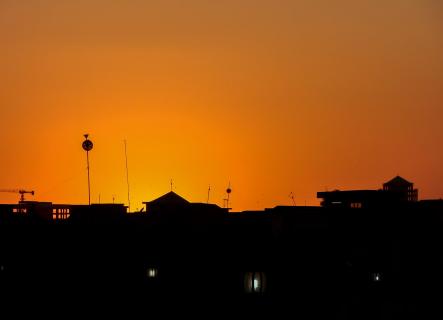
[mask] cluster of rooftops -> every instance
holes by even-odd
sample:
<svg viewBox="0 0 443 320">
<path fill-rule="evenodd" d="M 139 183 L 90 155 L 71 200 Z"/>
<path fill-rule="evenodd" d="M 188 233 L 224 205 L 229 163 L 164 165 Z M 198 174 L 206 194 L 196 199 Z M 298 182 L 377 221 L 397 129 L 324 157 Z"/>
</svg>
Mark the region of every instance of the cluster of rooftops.
<svg viewBox="0 0 443 320">
<path fill-rule="evenodd" d="M 171 191 L 156 199 L 148 202 L 142 202 L 146 206 L 141 211 L 129 213 L 125 204 L 97 204 L 85 205 L 63 204 L 54 204 L 50 202 L 26 201 L 21 201 L 17 204 L 0 204 L 0 219 L 6 219 L 10 217 L 34 217 L 41 220 L 62 221 L 75 219 L 76 220 L 107 220 L 130 216 L 142 216 L 155 215 L 159 213 L 189 212 L 203 219 L 210 214 L 224 216 L 230 213 L 228 208 L 223 208 L 215 204 L 190 202 L 174 192 Z M 294 206 L 278 206 L 260 211 L 244 211 L 239 213 L 251 215 L 276 211 L 292 211 L 321 210 L 325 208 L 356 209 L 384 208 L 408 204 L 419 204 L 440 203 L 440 200 L 426 200 L 418 201 L 418 190 L 414 188 L 414 184 L 398 176 L 383 184 L 383 188 L 376 190 L 356 190 L 342 191 L 338 190 L 321 192 L 317 192 L 317 198 L 321 199 L 321 206 L 306 207 Z"/>
</svg>

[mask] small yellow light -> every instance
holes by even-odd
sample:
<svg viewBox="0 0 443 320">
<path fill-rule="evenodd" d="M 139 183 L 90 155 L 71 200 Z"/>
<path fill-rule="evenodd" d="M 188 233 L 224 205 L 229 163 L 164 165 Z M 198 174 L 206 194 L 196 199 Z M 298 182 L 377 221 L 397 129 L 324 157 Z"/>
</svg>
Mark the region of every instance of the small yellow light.
<svg viewBox="0 0 443 320">
<path fill-rule="evenodd" d="M 157 269 L 153 268 L 148 268 L 147 274 L 149 278 L 153 278 L 157 277 L 158 271 Z"/>
</svg>

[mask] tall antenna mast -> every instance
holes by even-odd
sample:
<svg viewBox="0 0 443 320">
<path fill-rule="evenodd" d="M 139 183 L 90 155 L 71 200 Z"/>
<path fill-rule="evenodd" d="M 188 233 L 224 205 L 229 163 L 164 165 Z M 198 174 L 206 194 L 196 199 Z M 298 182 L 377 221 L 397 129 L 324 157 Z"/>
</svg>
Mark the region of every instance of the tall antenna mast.
<svg viewBox="0 0 443 320">
<path fill-rule="evenodd" d="M 210 191 L 211 189 L 209 184 L 208 190 L 207 199 L 207 203 L 209 203 Z"/>
<path fill-rule="evenodd" d="M 130 206 L 131 208 L 130 199 L 130 190 L 129 177 L 128 166 L 127 149 L 127 143 L 125 138 L 124 142 L 125 152 L 126 170 L 127 189 L 128 205 L 128 212 L 130 212 Z"/>
<path fill-rule="evenodd" d="M 170 185 L 171 193 L 173 190 L 173 181 L 174 180 L 170 179 Z"/>
<path fill-rule="evenodd" d="M 88 200 L 89 206 L 91 203 L 91 199 L 90 201 L 91 196 L 90 187 L 90 175 L 89 170 L 90 172 L 89 161 L 89 151 L 91 151 L 93 147 L 93 145 L 92 141 L 88 139 L 89 135 L 90 134 L 84 134 L 85 139 L 82 144 L 83 149 L 86 151 L 87 159 L 87 165 L 88 183 Z"/>
</svg>

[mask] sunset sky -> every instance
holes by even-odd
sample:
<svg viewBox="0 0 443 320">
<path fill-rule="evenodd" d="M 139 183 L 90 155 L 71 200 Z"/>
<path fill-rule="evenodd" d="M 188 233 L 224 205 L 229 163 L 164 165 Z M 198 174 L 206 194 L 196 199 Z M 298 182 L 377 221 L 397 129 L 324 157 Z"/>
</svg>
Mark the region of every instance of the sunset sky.
<svg viewBox="0 0 443 320">
<path fill-rule="evenodd" d="M 222 205 L 228 183 L 232 185 L 231 204 L 235 211 L 291 204 L 290 193 L 294 192 L 296 204 L 317 205 L 316 191 L 337 189 L 378 188 L 384 182 L 398 174 L 415 183 L 420 190 L 420 198 L 443 198 L 443 2 L 439 0 L 160 0 L 22 0 L 0 0 L 0 100 L 1 164 L 0 189 L 25 188 L 37 191 L 34 200 L 61 203 L 87 203 L 86 155 L 81 146 L 84 133 L 89 133 L 95 147 L 90 153 L 92 201 L 97 202 L 127 202 L 124 148 L 123 140 L 127 140 L 132 209 L 142 209 L 142 201 L 149 201 L 169 191 L 172 178 L 174 191 L 191 201 L 206 202 L 208 185 L 211 185 L 210 202 Z M 17 194 L 0 193 L 0 203 L 16 203 Z"/>
</svg>

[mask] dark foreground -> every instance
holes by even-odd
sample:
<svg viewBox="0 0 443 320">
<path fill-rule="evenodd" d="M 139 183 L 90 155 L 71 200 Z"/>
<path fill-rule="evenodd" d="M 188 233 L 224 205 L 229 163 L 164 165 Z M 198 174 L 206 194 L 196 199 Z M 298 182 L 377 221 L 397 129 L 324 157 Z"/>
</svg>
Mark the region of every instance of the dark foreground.
<svg viewBox="0 0 443 320">
<path fill-rule="evenodd" d="M 417 210 L 405 207 L 395 210 L 352 210 L 319 208 L 281 207 L 268 212 L 224 216 L 221 220 L 202 223 L 190 222 L 185 211 L 169 215 L 167 220 L 133 216 L 125 219 L 52 222 L 30 219 L 12 219 L 0 224 L 0 266 L 1 312 L 66 315 L 111 314 L 118 312 L 145 318 L 155 314 L 200 316 L 211 318 L 218 315 L 232 316 L 310 319 L 320 318 L 337 319 L 437 319 L 442 317 L 442 245 L 441 210 Z"/>
</svg>

